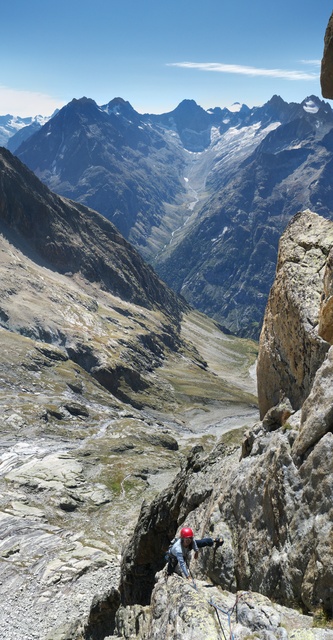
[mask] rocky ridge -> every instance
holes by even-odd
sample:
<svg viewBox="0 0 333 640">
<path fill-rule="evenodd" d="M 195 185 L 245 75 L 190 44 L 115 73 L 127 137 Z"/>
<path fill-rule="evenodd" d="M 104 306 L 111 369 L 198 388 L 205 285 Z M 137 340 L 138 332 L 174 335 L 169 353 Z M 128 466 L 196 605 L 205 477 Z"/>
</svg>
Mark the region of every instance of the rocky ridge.
<svg viewBox="0 0 333 640">
<path fill-rule="evenodd" d="M 333 242 L 333 223 L 318 216 L 309 211 L 305 211 L 296 215 L 288 225 L 280 241 L 275 280 L 269 296 L 260 342 L 260 351 L 257 370 L 258 380 L 258 394 L 262 418 L 270 408 L 279 403 L 281 392 L 286 393 L 294 411 L 300 409 L 312 386 L 315 374 L 325 358 L 329 347 L 329 342 L 323 338 L 319 328 L 321 303 L 323 296 L 328 297 L 329 293 L 324 294 L 323 283 L 327 278 L 325 271 L 329 266 L 330 261 L 329 256 Z M 300 344 L 304 345 L 304 352 L 300 358 Z"/>
<path fill-rule="evenodd" d="M 192 526 L 198 537 L 205 535 L 223 535 L 225 544 L 215 552 L 205 549 L 191 568 L 194 579 L 199 581 L 199 592 L 211 585 L 243 597 L 249 608 L 253 592 L 262 594 L 283 606 L 300 607 L 307 616 L 291 628 L 280 623 L 262 628 L 258 622 L 263 608 L 252 607 L 253 616 L 247 630 L 236 629 L 234 638 L 244 638 L 248 632 L 259 638 L 333 638 L 333 632 L 329 623 L 333 611 L 332 517 L 333 461 L 332 410 L 332 346 L 317 333 L 330 302 L 331 254 L 333 224 L 308 210 L 297 215 L 281 238 L 277 274 L 266 311 L 260 346 L 258 368 L 258 385 L 269 390 L 262 392 L 260 408 L 263 419 L 246 433 L 241 448 L 232 442 L 223 441 L 208 456 L 200 447 L 194 448 L 172 485 L 149 505 L 143 505 L 133 537 L 123 555 L 121 589 L 123 607 L 119 614 L 118 630 L 122 638 L 134 637 L 129 621 L 135 610 L 137 620 L 141 606 L 150 625 L 135 637 L 152 638 L 162 629 L 178 638 L 176 624 L 182 625 L 182 637 L 200 637 L 200 632 L 193 630 L 198 616 L 206 621 L 207 637 L 220 638 L 204 602 L 199 603 L 195 595 L 188 600 L 188 584 L 184 581 L 174 588 L 180 589 L 178 604 L 169 595 L 169 582 L 165 583 L 162 552 L 184 522 Z M 291 370 L 303 360 L 307 376 L 284 375 L 285 365 Z M 121 634 L 123 620 L 127 620 L 127 633 Z M 278 386 L 282 396 L 276 399 L 273 394 Z M 159 606 L 168 606 L 168 612 L 160 612 Z M 267 370 L 266 365 L 272 361 L 278 363 Z M 153 606 L 146 612 L 151 597 Z M 271 389 L 272 401 L 267 405 Z"/>
<path fill-rule="evenodd" d="M 236 334 L 258 339 L 268 294 L 274 279 L 278 241 L 288 222 L 297 211 L 309 208 L 328 218 L 332 217 L 331 184 L 333 113 L 329 104 L 315 96 L 309 96 L 299 104 L 285 102 L 280 96 L 273 96 L 265 105 L 251 109 L 243 106 L 237 112 L 216 107 L 205 111 L 192 100 L 185 100 L 171 112 L 159 115 L 138 113 L 124 99 L 116 98 L 101 107 L 87 97 L 72 101 L 18 148 L 16 153 L 52 190 L 96 209 L 115 224 L 120 231 L 154 267 L 171 288 L 182 295 L 194 306 Z"/>
</svg>

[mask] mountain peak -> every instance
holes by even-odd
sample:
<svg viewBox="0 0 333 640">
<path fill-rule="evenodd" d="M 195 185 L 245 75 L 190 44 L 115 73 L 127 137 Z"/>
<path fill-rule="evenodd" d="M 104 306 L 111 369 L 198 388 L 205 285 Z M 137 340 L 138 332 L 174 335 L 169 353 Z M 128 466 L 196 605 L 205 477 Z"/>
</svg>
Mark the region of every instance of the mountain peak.
<svg viewBox="0 0 333 640">
<path fill-rule="evenodd" d="M 120 105 L 126 105 L 132 108 L 129 102 L 120 97 L 114 97 L 108 104 L 109 106 Z"/>
<path fill-rule="evenodd" d="M 279 95 L 275 94 L 272 97 L 266 104 L 268 106 L 276 108 L 281 108 L 287 105 L 287 104 Z"/>
<path fill-rule="evenodd" d="M 178 106 L 175 109 L 173 113 L 185 112 L 188 114 L 200 112 L 202 112 L 206 113 L 204 109 L 195 102 L 195 100 L 191 99 L 184 99 L 184 100 L 180 102 Z"/>
<path fill-rule="evenodd" d="M 67 104 L 63 107 L 55 114 L 54 118 L 55 118 L 66 113 L 85 113 L 89 111 L 97 110 L 98 106 L 94 100 L 85 96 L 78 99 L 74 98 Z"/>
<path fill-rule="evenodd" d="M 78 99 L 74 98 L 65 106 L 75 105 L 76 106 L 77 104 L 84 105 L 89 104 L 96 105 L 96 102 L 92 99 L 85 96 L 82 97 Z"/>
<path fill-rule="evenodd" d="M 103 105 L 99 108 L 109 114 L 121 115 L 127 117 L 137 117 L 138 114 L 129 102 L 120 97 L 116 97 L 105 105 Z"/>
</svg>

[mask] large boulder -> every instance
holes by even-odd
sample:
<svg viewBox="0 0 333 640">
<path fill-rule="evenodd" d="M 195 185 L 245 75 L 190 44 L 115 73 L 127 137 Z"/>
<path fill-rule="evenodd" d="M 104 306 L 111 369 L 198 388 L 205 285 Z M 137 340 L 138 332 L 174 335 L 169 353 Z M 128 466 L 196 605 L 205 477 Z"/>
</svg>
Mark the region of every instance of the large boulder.
<svg viewBox="0 0 333 640">
<path fill-rule="evenodd" d="M 275 281 L 271 289 L 266 309 L 260 340 L 257 371 L 260 414 L 261 418 L 284 397 L 289 399 L 294 410 L 298 410 L 308 395 L 316 372 L 323 361 L 329 348 L 329 343 L 319 335 L 318 326 L 324 289 L 324 277 L 327 258 L 333 242 L 333 223 L 307 210 L 297 214 L 288 225 L 280 240 Z"/>
</svg>

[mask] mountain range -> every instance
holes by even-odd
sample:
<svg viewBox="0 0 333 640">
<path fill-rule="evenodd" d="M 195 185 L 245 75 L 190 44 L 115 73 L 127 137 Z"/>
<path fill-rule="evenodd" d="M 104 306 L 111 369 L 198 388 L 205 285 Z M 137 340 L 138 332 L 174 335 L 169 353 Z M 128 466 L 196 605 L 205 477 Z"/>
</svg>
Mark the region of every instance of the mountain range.
<svg viewBox="0 0 333 640">
<path fill-rule="evenodd" d="M 17 147 L 15 153 L 46 184 L 57 193 L 93 208 L 111 221 L 153 267 L 166 283 L 195 307 L 209 315 L 234 334 L 258 338 L 268 294 L 274 278 L 279 238 L 291 217 L 307 207 L 328 218 L 332 216 L 332 195 L 330 179 L 333 156 L 333 113 L 329 104 L 314 96 L 307 97 L 302 103 L 286 103 L 277 95 L 264 105 L 250 109 L 245 105 L 236 105 L 231 109 L 217 107 L 205 111 L 192 100 L 184 100 L 175 110 L 161 115 L 137 113 L 126 100 L 117 97 L 101 107 L 89 98 L 74 99 Z"/>
<path fill-rule="evenodd" d="M 43 126 L 48 121 L 49 117 L 39 115 L 31 117 L 22 118 L 18 116 L 13 116 L 8 114 L 4 116 L 0 116 L 0 144 L 6 147 L 13 152 L 17 149 L 20 144 Z"/>
</svg>

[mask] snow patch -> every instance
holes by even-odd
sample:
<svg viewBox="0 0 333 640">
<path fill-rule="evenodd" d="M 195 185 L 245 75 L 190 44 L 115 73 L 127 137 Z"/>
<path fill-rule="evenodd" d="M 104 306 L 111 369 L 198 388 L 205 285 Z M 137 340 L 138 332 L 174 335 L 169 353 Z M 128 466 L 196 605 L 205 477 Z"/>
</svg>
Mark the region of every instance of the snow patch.
<svg viewBox="0 0 333 640">
<path fill-rule="evenodd" d="M 213 245 L 215 243 L 223 237 L 228 230 L 228 226 L 225 226 L 222 231 L 219 235 L 218 237 L 214 238 L 213 237 L 211 241 Z"/>
<path fill-rule="evenodd" d="M 242 107 L 241 103 L 237 102 L 234 102 L 229 108 L 228 106 L 228 111 L 232 112 L 233 113 L 238 113 L 240 111 Z"/>
<path fill-rule="evenodd" d="M 318 112 L 319 110 L 319 109 L 318 105 L 313 102 L 312 100 L 308 100 L 303 106 L 304 111 L 314 114 Z"/>
<path fill-rule="evenodd" d="M 221 135 L 218 127 L 211 126 L 211 144 L 212 142 L 214 143 L 218 141 L 221 137 Z"/>
</svg>

